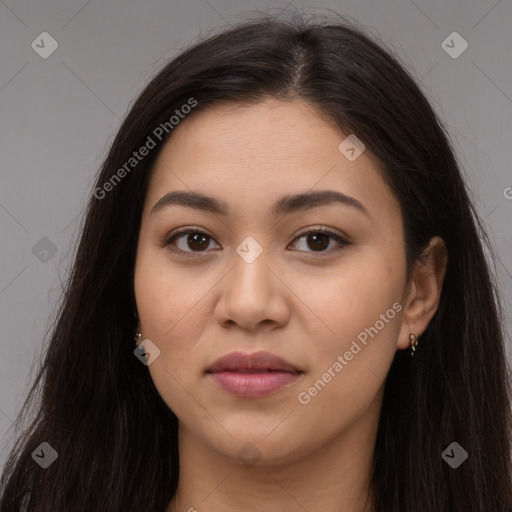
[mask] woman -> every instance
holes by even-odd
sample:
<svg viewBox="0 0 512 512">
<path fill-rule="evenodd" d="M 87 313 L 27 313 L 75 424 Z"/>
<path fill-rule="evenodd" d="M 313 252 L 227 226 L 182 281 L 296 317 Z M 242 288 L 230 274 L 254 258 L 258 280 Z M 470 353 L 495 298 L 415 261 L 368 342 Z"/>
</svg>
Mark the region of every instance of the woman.
<svg viewBox="0 0 512 512">
<path fill-rule="evenodd" d="M 14 446 L 4 470 L 0 511 L 218 511 L 222 510 L 352 512 L 512 512 L 510 376 L 506 362 L 500 304 L 482 245 L 489 244 L 463 181 L 445 130 L 421 91 L 397 60 L 353 23 L 317 19 L 294 21 L 262 16 L 199 42 L 166 65 L 140 95 L 120 128 L 94 186 L 70 278 L 42 367 L 25 405 L 31 404 L 42 385 L 38 414 Z"/>
</svg>

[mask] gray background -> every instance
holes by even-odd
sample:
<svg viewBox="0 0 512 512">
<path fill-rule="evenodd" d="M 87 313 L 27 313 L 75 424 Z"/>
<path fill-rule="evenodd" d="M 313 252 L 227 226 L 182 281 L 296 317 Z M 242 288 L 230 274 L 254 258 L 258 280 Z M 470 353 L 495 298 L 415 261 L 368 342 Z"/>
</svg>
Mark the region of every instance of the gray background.
<svg viewBox="0 0 512 512">
<path fill-rule="evenodd" d="M 1 234 L 0 305 L 2 348 L 0 359 L 0 468 L 4 464 L 8 446 L 12 443 L 13 421 L 32 381 L 49 321 L 54 314 L 63 280 L 68 272 L 72 244 L 76 239 L 81 215 L 96 172 L 125 113 L 152 74 L 170 57 L 211 29 L 247 19 L 247 11 L 296 9 L 328 15 L 328 8 L 368 25 L 406 64 L 448 128 L 467 181 L 498 256 L 497 275 L 510 315 L 512 252 L 510 225 L 512 209 L 511 137 L 512 126 L 512 0 L 393 0 L 385 2 L 374 0 L 286 2 L 215 0 L 140 1 L 100 0 L 47 1 L 0 0 L 0 152 L 0 230 Z M 58 49 L 45 60 L 30 46 L 46 31 L 58 42 Z M 441 45 L 454 30 L 470 45 L 458 58 L 451 57 Z M 512 362 L 510 343 L 506 348 Z"/>
</svg>

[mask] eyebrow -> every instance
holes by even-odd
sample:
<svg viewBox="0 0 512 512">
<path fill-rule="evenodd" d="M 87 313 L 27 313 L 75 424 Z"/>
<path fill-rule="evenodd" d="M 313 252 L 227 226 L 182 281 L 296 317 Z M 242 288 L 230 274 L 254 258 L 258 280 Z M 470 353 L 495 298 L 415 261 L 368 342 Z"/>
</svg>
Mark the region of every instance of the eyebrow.
<svg viewBox="0 0 512 512">
<path fill-rule="evenodd" d="M 355 208 L 369 218 L 371 218 L 369 213 L 360 201 L 352 197 L 337 191 L 331 190 L 321 190 L 285 196 L 276 201 L 271 209 L 274 216 L 284 215 L 319 207 L 334 204 L 341 204 Z M 151 211 L 151 215 L 161 211 L 167 207 L 175 205 L 227 216 L 230 210 L 228 204 L 221 200 L 203 194 L 198 192 L 177 190 L 168 193 L 156 202 Z"/>
</svg>

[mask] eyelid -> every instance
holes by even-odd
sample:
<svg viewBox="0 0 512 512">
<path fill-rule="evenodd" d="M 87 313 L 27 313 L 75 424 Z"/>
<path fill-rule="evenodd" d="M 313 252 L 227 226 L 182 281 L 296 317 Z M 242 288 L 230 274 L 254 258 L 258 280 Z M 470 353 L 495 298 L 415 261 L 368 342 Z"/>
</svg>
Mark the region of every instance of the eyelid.
<svg viewBox="0 0 512 512">
<path fill-rule="evenodd" d="M 340 238 L 344 240 L 344 242 L 349 243 L 349 236 L 344 233 L 340 230 L 332 228 L 322 225 L 313 225 L 302 229 L 297 232 L 293 235 L 293 240 L 311 232 L 319 232 L 335 236 Z"/>
<path fill-rule="evenodd" d="M 169 234 L 164 237 L 160 244 L 163 248 L 167 246 L 177 238 L 182 235 L 194 233 L 199 233 L 204 234 L 213 239 L 214 239 L 213 235 L 209 234 L 204 228 L 193 226 L 188 226 L 190 227 L 178 228 L 170 232 Z"/>
<path fill-rule="evenodd" d="M 350 239 L 346 234 L 338 230 L 321 225 L 310 226 L 301 230 L 293 235 L 292 245 L 298 239 L 310 234 L 321 233 L 327 235 L 338 243 L 338 247 L 325 251 L 306 251 L 294 250 L 294 251 L 312 255 L 318 254 L 319 257 L 331 255 L 351 244 Z M 214 237 L 203 228 L 192 226 L 187 227 L 178 228 L 164 237 L 160 244 L 162 248 L 168 247 L 177 239 L 181 236 L 194 233 L 204 234 L 212 240 L 216 242 Z M 172 252 L 182 255 L 199 258 L 207 254 L 212 251 L 186 251 L 173 249 Z"/>
</svg>

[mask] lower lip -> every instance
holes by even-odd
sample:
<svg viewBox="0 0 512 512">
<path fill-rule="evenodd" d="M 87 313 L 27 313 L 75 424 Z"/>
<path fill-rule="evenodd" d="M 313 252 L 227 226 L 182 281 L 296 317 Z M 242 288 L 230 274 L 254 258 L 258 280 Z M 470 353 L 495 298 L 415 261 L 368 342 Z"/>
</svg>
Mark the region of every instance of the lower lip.
<svg viewBox="0 0 512 512">
<path fill-rule="evenodd" d="M 243 373 L 231 371 L 222 371 L 224 372 L 210 373 L 211 377 L 219 387 L 228 393 L 238 397 L 249 398 L 256 398 L 265 396 L 273 393 L 292 384 L 300 375 L 296 373 L 284 372 L 279 371 L 273 372 L 251 373 Z"/>
</svg>

